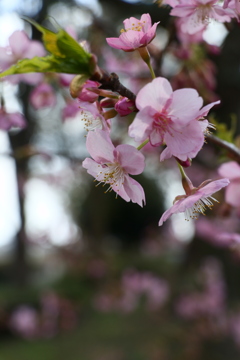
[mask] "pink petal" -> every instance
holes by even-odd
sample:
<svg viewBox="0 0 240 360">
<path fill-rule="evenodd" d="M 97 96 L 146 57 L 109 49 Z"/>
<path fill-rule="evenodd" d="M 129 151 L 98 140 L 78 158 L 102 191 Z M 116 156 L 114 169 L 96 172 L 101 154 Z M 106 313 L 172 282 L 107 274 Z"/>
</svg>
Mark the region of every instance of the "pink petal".
<svg viewBox="0 0 240 360">
<path fill-rule="evenodd" d="M 194 13 L 189 16 L 183 17 L 184 20 L 181 26 L 183 32 L 187 33 L 192 35 L 198 32 L 203 30 L 206 26 L 206 24 L 205 23 L 200 21 L 199 19 L 199 15 L 198 11 L 195 11 Z"/>
<path fill-rule="evenodd" d="M 153 129 L 150 134 L 149 139 L 152 146 L 158 146 L 163 144 L 164 140 L 164 134 L 156 129 Z"/>
<path fill-rule="evenodd" d="M 147 32 L 142 38 L 140 42 L 141 42 L 141 44 L 145 45 L 145 46 L 151 42 L 154 38 L 156 35 L 156 30 L 157 26 L 159 23 L 160 22 L 156 23 L 147 31 Z"/>
<path fill-rule="evenodd" d="M 143 154 L 134 147 L 130 145 L 124 144 L 116 147 L 117 159 L 122 168 L 128 173 L 134 175 L 136 175 L 142 173 L 144 169 L 145 165 L 144 161 L 145 161 Z"/>
<path fill-rule="evenodd" d="M 114 48 L 123 50 L 128 51 L 129 51 L 129 46 L 124 43 L 123 42 L 121 39 L 117 38 L 106 38 L 106 40 L 109 46 L 113 47 Z"/>
<path fill-rule="evenodd" d="M 227 176 L 230 180 L 239 179 L 239 183 L 240 181 L 240 166 L 237 162 L 233 161 L 232 161 L 225 163 L 220 166 L 218 170 L 219 175 L 222 176 Z"/>
<path fill-rule="evenodd" d="M 129 127 L 129 131 L 128 132 L 130 137 L 132 137 L 137 141 L 145 141 L 148 137 L 150 134 L 152 130 L 153 116 L 155 114 L 155 110 L 148 106 L 142 110 L 138 112 L 133 122 Z"/>
<path fill-rule="evenodd" d="M 137 26 L 139 22 L 140 22 L 142 21 L 134 17 L 130 17 L 130 18 L 125 19 L 123 22 L 125 30 L 131 29 L 133 26 Z"/>
<path fill-rule="evenodd" d="M 97 177 L 100 171 L 102 166 L 100 165 L 92 159 L 90 158 L 86 158 L 82 163 L 82 167 L 88 170 L 86 171 L 95 178 Z M 98 180 L 101 181 L 102 179 L 98 177 Z"/>
<path fill-rule="evenodd" d="M 43 46 L 40 42 L 36 41 L 31 41 L 30 39 L 28 48 L 27 50 L 23 55 L 24 58 L 30 58 L 30 59 L 36 56 L 42 57 L 43 56 L 47 53 L 46 52 Z"/>
<path fill-rule="evenodd" d="M 179 5 L 178 5 L 172 9 L 170 13 L 170 15 L 174 16 L 183 17 L 189 17 L 195 11 L 196 7 L 196 6 Z"/>
<path fill-rule="evenodd" d="M 238 18 L 238 17 L 234 10 L 229 8 L 227 8 L 225 9 L 217 5 L 215 5 L 212 12 L 212 17 L 216 20 L 222 22 L 230 22 L 231 20 L 231 18 Z"/>
<path fill-rule="evenodd" d="M 129 197 L 133 203 L 136 203 L 142 207 L 145 202 L 145 196 L 144 191 L 141 185 L 134 179 L 126 175 L 123 187 Z"/>
<path fill-rule="evenodd" d="M 225 195 L 225 199 L 227 203 L 235 207 L 240 207 L 240 182 L 234 181 L 233 180 L 226 190 Z"/>
<path fill-rule="evenodd" d="M 166 147 L 162 152 L 160 156 L 160 160 L 161 162 L 168 159 L 172 157 L 172 154 L 168 147 Z"/>
<path fill-rule="evenodd" d="M 207 115 L 210 109 L 215 105 L 219 104 L 220 102 L 220 100 L 213 102 L 205 106 L 200 110 L 198 114 L 198 118 L 201 118 Z"/>
<path fill-rule="evenodd" d="M 3 130 L 7 131 L 13 127 L 15 127 L 24 128 L 26 125 L 26 121 L 22 114 L 18 113 L 6 113 L 3 111 L 1 111 L 0 114 L 0 129 Z"/>
<path fill-rule="evenodd" d="M 203 146 L 204 141 L 204 137 L 201 126 L 197 120 L 193 120 L 186 126 L 180 129 L 171 128 L 171 133 L 166 133 L 164 138 L 165 142 L 168 147 L 168 151 L 172 153 L 173 156 L 177 157 L 181 160 L 184 161 L 190 158 L 194 158 Z M 162 161 L 164 154 L 161 154 L 161 161 Z"/>
<path fill-rule="evenodd" d="M 106 132 L 102 130 L 95 130 L 97 131 L 92 131 L 88 132 L 86 143 L 86 146 L 88 151 L 92 157 L 96 162 L 101 164 L 104 163 L 113 163 L 114 161 L 114 153 L 113 155 L 114 149 L 115 149 L 107 132 Z"/>
<path fill-rule="evenodd" d="M 230 184 L 230 183 L 229 179 L 225 178 L 221 179 L 213 181 L 205 186 L 199 189 L 196 193 L 197 194 L 201 194 L 202 197 L 205 197 L 211 195 L 216 192 Z"/>
<path fill-rule="evenodd" d="M 190 89 L 186 88 L 187 89 L 182 89 L 174 91 L 173 93 L 172 102 L 170 108 L 169 114 L 174 122 L 174 116 L 181 119 L 181 124 L 185 124 L 190 121 L 195 119 L 203 103 L 203 99 L 199 96 L 198 92 L 194 89 Z"/>
<path fill-rule="evenodd" d="M 144 86 L 139 92 L 136 98 L 136 105 L 139 110 L 142 110 L 143 108 L 148 106 L 151 107 L 159 112 L 161 112 L 163 109 L 168 99 L 171 98 L 172 94 L 173 93 L 172 88 L 168 80 L 164 78 L 160 77 L 159 77 L 155 79 L 150 83 Z"/>
<path fill-rule="evenodd" d="M 150 31 L 149 30 L 152 26 L 152 21 L 149 13 L 145 13 L 147 14 L 143 14 L 141 17 L 140 21 L 143 25 L 144 32 Z"/>
<path fill-rule="evenodd" d="M 18 59 L 26 57 L 25 56 L 25 53 L 28 48 L 30 40 L 29 39 L 27 35 L 24 31 L 15 31 L 9 38 L 9 42 L 11 49 L 11 50 L 15 57 L 20 58 Z"/>
<path fill-rule="evenodd" d="M 141 31 L 128 30 L 127 32 L 123 32 L 120 36 L 119 39 L 123 42 L 124 46 L 128 48 L 129 50 L 133 50 L 138 48 L 142 46 L 141 40 L 144 35 L 145 34 Z"/>
</svg>

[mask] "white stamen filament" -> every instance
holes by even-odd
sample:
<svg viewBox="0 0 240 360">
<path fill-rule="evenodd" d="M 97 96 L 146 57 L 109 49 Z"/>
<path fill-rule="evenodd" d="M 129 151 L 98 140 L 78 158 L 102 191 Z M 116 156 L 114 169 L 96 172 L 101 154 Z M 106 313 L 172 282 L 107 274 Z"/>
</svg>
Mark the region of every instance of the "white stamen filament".
<svg viewBox="0 0 240 360">
<path fill-rule="evenodd" d="M 102 130 L 103 128 L 102 120 L 100 117 L 96 117 L 96 119 L 90 112 L 86 111 L 82 111 L 81 114 L 82 115 L 81 120 L 85 122 L 85 123 L 84 127 L 86 131 L 92 131 L 98 129 Z"/>
<path fill-rule="evenodd" d="M 97 186 L 100 184 L 106 185 L 104 184 L 109 184 L 109 185 L 108 189 L 104 192 L 112 191 L 112 186 L 118 187 L 113 190 L 116 191 L 116 192 L 120 190 L 124 182 L 125 173 L 119 163 L 107 163 L 104 165 L 100 165 L 98 166 L 102 168 L 101 169 L 97 175 L 96 178 L 99 182 Z"/>
<path fill-rule="evenodd" d="M 204 197 L 200 199 L 190 208 L 186 209 L 185 214 L 185 220 L 189 221 L 190 219 L 190 218 L 194 220 L 198 219 L 198 215 L 199 213 L 203 215 L 205 215 L 205 212 L 207 208 L 211 209 L 212 208 L 214 204 L 211 200 L 218 202 L 216 199 L 211 196 L 207 196 L 209 197 Z"/>
</svg>

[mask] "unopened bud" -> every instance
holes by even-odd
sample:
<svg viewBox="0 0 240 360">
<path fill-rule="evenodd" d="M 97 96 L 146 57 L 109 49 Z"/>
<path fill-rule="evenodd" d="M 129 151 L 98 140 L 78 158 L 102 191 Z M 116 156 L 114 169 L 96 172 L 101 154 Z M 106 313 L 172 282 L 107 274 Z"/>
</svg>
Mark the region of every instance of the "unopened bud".
<svg viewBox="0 0 240 360">
<path fill-rule="evenodd" d="M 188 159 L 184 161 L 179 159 L 180 158 L 175 157 L 175 158 L 177 161 L 181 166 L 186 168 L 191 166 L 192 160 L 188 158 Z"/>
<path fill-rule="evenodd" d="M 101 107 L 104 108 L 114 108 L 115 105 L 117 101 L 116 99 L 109 98 L 105 98 L 101 100 L 100 103 Z"/>
<path fill-rule="evenodd" d="M 70 84 L 70 93 L 73 98 L 77 98 L 82 90 L 83 86 L 85 83 L 89 78 L 88 76 L 84 75 L 76 75 L 72 80 Z"/>
<path fill-rule="evenodd" d="M 116 112 L 117 111 L 120 115 L 121 116 L 125 116 L 135 111 L 137 111 L 137 109 L 135 105 L 135 101 L 133 100 L 129 100 L 129 99 L 125 97 L 121 97 L 117 102 L 115 105 Z"/>
</svg>

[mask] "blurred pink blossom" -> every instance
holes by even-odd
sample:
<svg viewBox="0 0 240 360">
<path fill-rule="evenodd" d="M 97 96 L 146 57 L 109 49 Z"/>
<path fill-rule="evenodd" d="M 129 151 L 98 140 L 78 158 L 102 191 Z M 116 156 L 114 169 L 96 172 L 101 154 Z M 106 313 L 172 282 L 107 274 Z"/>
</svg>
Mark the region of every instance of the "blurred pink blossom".
<svg viewBox="0 0 240 360">
<path fill-rule="evenodd" d="M 220 166 L 218 172 L 220 176 L 224 176 L 226 175 L 230 180 L 230 184 L 226 190 L 225 194 L 225 198 L 226 202 L 234 207 L 240 207 L 240 166 L 237 162 L 233 161 L 232 161 L 225 163 Z"/>
<path fill-rule="evenodd" d="M 62 113 L 62 117 L 63 121 L 67 120 L 69 118 L 74 118 L 80 110 L 79 108 L 79 104 L 76 100 L 72 100 L 72 101 L 67 102 L 66 106 L 63 108 Z"/>
<path fill-rule="evenodd" d="M 32 105 L 36 110 L 47 107 L 52 107 L 56 105 L 56 96 L 53 89 L 49 84 L 45 83 L 41 83 L 41 84 L 34 88 L 32 92 L 31 93 L 29 100 Z"/>
<path fill-rule="evenodd" d="M 190 319 L 194 319 L 203 316 L 212 316 L 216 317 L 223 314 L 225 307 L 226 290 L 224 280 L 223 282 L 221 267 L 218 261 L 214 259 L 210 258 L 205 261 L 199 272 L 199 277 L 203 283 L 203 290 L 194 292 L 181 296 L 176 305 L 176 310 L 179 315 L 185 318 Z"/>
<path fill-rule="evenodd" d="M 4 110 L 6 109 L 1 108 L 0 111 L 0 129 L 3 130 L 7 131 L 11 129 L 13 127 L 21 128 L 25 128 L 26 126 L 26 121 L 23 115 L 17 112 L 15 113 L 8 113 Z"/>
<path fill-rule="evenodd" d="M 237 17 L 235 11 L 229 8 L 225 9 L 221 6 L 217 4 L 218 0 L 188 0 L 184 1 L 182 0 L 180 3 L 174 6 L 170 4 L 173 8 L 170 13 L 170 15 L 181 17 L 184 20 L 181 25 L 182 31 L 191 34 L 193 34 L 204 29 L 209 22 L 210 19 L 214 19 L 220 22 L 230 22 L 232 18 Z"/>
<path fill-rule="evenodd" d="M 107 38 L 106 40 L 108 44 L 112 47 L 117 49 L 121 49 L 125 51 L 133 51 L 139 48 L 147 46 L 154 38 L 156 35 L 156 28 L 159 23 L 160 22 L 156 23 L 152 26 L 151 18 L 149 14 L 143 14 L 140 20 L 136 19 L 137 18 L 131 17 L 123 21 L 125 29 L 122 29 L 119 38 Z"/>
<path fill-rule="evenodd" d="M 198 236 L 199 236 L 209 243 L 219 247 L 232 247 L 240 244 L 240 234 L 236 232 L 238 226 L 239 221 L 232 218 L 220 219 L 210 219 L 200 218 L 196 223 L 196 231 Z M 226 229 L 231 229 L 231 232 L 226 231 Z"/>
<path fill-rule="evenodd" d="M 36 56 L 40 57 L 45 55 L 45 51 L 43 45 L 39 42 L 34 40 L 30 40 L 27 35 L 24 31 L 15 31 L 9 38 L 9 46 L 5 47 L 0 47 L 0 69 L 5 70 L 12 65 L 17 63 L 17 61 L 26 58 L 30 59 Z M 21 81 L 26 82 L 30 84 L 35 84 L 41 81 L 43 75 L 39 73 L 34 73 L 32 74 L 19 74 L 12 76 L 8 76 L 7 80 L 15 84 Z"/>
<path fill-rule="evenodd" d="M 189 194 L 177 196 L 174 201 L 174 205 L 166 211 L 165 211 L 159 221 L 159 227 L 173 214 L 181 212 L 185 212 L 186 220 L 189 220 L 189 218 L 196 219 L 199 213 L 204 215 L 206 208 L 210 208 L 214 205 L 212 201 L 218 201 L 212 197 L 212 194 L 218 191 L 229 184 L 229 180 L 225 178 L 226 179 L 221 179 L 214 181 L 208 180 L 204 182 L 197 188 L 193 187 L 189 192 Z"/>
<path fill-rule="evenodd" d="M 239 0 L 224 0 L 223 8 L 225 9 L 228 8 L 235 10 L 238 15 L 240 14 L 240 4 Z"/>
<path fill-rule="evenodd" d="M 35 309 L 31 308 L 32 307 L 22 305 L 17 308 L 11 315 L 9 324 L 11 329 L 19 335 L 27 339 L 35 338 L 38 334 L 38 315 Z"/>
</svg>

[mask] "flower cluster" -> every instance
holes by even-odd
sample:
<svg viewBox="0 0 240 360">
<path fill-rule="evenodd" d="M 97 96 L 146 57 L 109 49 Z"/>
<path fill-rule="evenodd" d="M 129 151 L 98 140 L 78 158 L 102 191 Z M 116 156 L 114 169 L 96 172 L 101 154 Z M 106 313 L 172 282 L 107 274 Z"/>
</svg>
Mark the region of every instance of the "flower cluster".
<svg viewBox="0 0 240 360">
<path fill-rule="evenodd" d="M 148 49 L 149 45 L 155 37 L 159 21 L 153 24 L 149 14 L 143 14 L 140 19 L 134 17 L 124 20 L 124 28 L 118 38 L 106 38 L 107 43 L 112 47 L 127 52 L 137 51 L 150 70 L 152 81 L 141 87 L 136 96 L 127 89 L 121 90 L 121 86 L 112 86 L 114 78 L 110 81 L 96 65 L 96 72 L 91 76 L 79 75 L 75 76 L 63 74 L 54 77 L 55 84 L 70 85 L 70 94 L 75 100 L 67 99 L 66 105 L 62 110 L 63 120 L 78 116 L 83 122 L 86 133 L 86 146 L 91 158 L 86 158 L 81 165 L 94 177 L 97 184 L 106 185 L 106 192 L 113 191 L 127 202 L 131 201 L 141 206 L 146 203 L 144 189 L 132 176 L 138 175 L 143 172 L 145 165 L 145 159 L 141 151 L 146 145 L 154 151 L 160 151 L 160 162 L 174 157 L 180 169 L 185 195 L 177 196 L 174 201 L 174 205 L 163 214 L 159 222 L 160 227 L 172 214 L 185 211 L 186 219 L 195 219 L 199 213 L 204 214 L 206 208 L 211 208 L 215 199 L 211 195 L 229 184 L 227 171 L 219 171 L 225 178 L 214 181 L 208 180 L 195 188 L 184 172 L 183 167 L 189 167 L 192 161 L 203 147 L 206 135 L 213 126 L 206 118 L 212 107 L 219 104 L 219 99 L 204 106 L 204 100 L 195 88 L 182 88 L 174 90 L 170 82 L 163 76 L 156 77 Z M 225 1 L 223 7 L 217 4 L 215 0 L 188 0 L 166 0 L 165 2 L 173 7 L 171 14 L 182 18 L 177 22 L 179 38 L 186 47 L 178 50 L 183 58 L 192 57 L 187 45 L 201 41 L 203 32 L 209 19 L 213 18 L 221 22 L 230 21 L 232 17 L 237 17 L 238 10 L 234 9 L 231 2 Z M 42 47 L 38 42 L 30 40 L 25 33 L 17 31 L 9 38 L 9 47 L 1 49 L 0 65 L 4 69 L 19 59 L 36 55 L 41 56 L 44 51 Z M 56 103 L 56 98 L 53 87 L 48 83 L 48 75 L 43 79 L 42 75 L 26 77 L 20 75 L 15 81 L 25 81 L 37 85 L 30 95 L 30 103 L 36 110 L 46 107 L 54 107 Z M 136 142 L 136 146 L 126 144 L 114 145 L 112 141 L 112 120 L 119 116 L 123 118 L 129 114 L 131 118 L 128 128 L 128 136 Z M 0 117 L 2 129 L 7 130 L 12 126 L 24 127 L 24 120 L 19 116 L 6 114 L 5 110 L 1 109 Z M 227 191 L 227 201 L 233 204 L 234 200 L 232 195 L 235 181 Z"/>
</svg>

